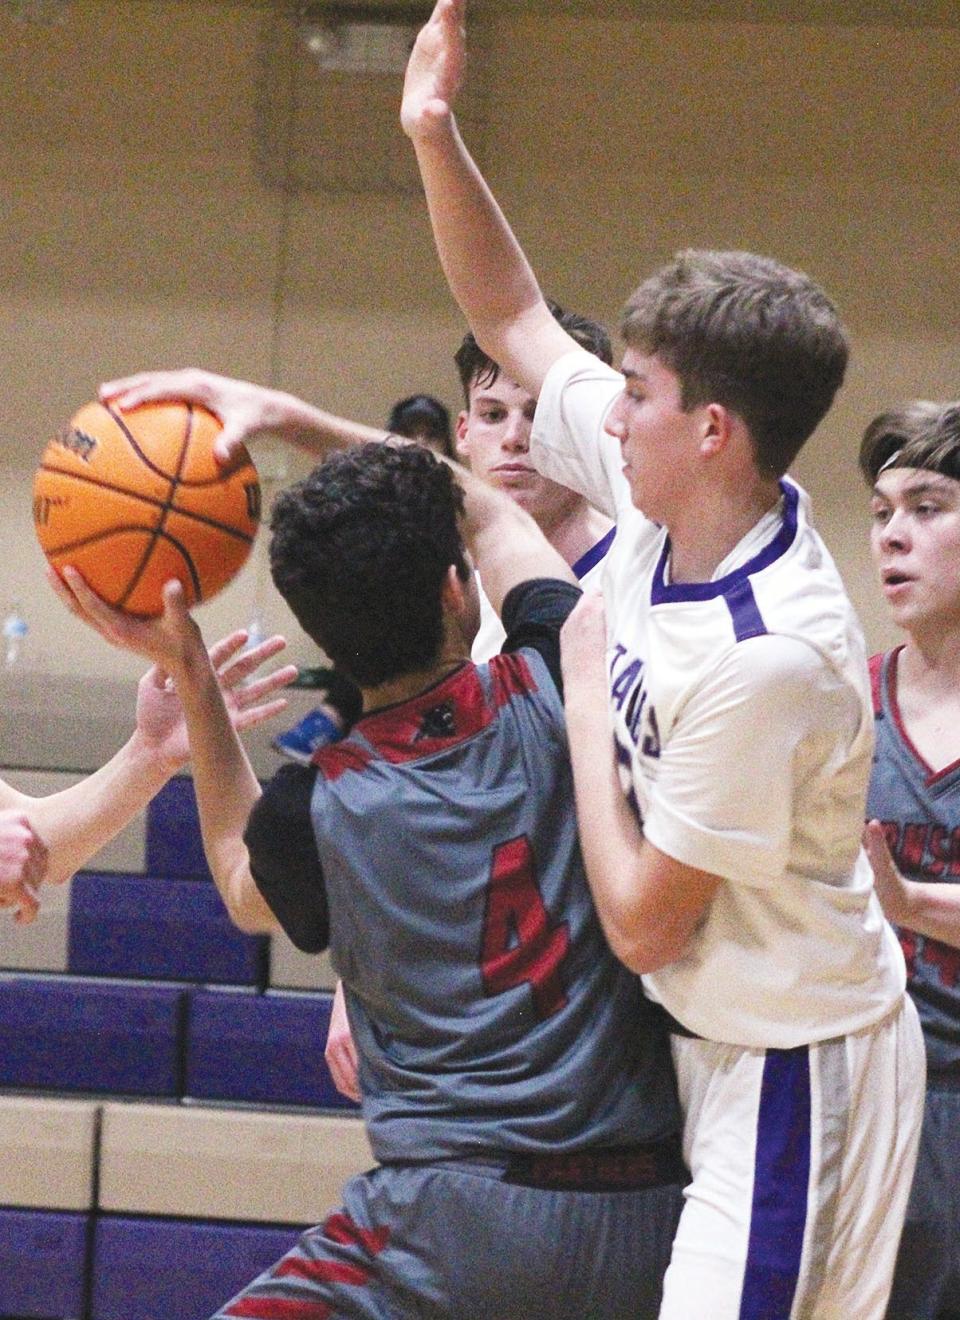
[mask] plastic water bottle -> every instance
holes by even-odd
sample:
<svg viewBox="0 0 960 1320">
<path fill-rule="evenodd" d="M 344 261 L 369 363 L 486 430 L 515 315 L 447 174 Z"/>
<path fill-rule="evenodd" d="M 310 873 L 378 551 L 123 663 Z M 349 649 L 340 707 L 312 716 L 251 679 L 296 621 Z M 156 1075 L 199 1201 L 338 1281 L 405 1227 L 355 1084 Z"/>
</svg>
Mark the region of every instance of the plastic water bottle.
<svg viewBox="0 0 960 1320">
<path fill-rule="evenodd" d="M 261 612 L 257 609 L 253 614 L 247 626 L 248 640 L 243 648 L 244 652 L 251 650 L 266 638 L 265 624 Z"/>
<path fill-rule="evenodd" d="M 28 625 L 22 613 L 18 602 L 14 602 L 3 621 L 4 661 L 5 669 L 10 670 L 15 666 L 21 653 L 28 630 Z"/>
</svg>

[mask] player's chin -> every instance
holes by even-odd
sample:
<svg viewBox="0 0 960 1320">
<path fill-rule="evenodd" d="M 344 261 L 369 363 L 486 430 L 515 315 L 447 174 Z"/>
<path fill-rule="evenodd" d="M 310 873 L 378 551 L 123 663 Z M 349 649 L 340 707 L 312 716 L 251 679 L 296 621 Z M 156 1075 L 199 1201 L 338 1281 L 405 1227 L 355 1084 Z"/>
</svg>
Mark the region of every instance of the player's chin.
<svg viewBox="0 0 960 1320">
<path fill-rule="evenodd" d="M 537 476 L 533 475 L 525 478 L 494 482 L 496 486 L 516 504 L 535 517 L 539 514 L 543 500 L 541 484 Z"/>
</svg>

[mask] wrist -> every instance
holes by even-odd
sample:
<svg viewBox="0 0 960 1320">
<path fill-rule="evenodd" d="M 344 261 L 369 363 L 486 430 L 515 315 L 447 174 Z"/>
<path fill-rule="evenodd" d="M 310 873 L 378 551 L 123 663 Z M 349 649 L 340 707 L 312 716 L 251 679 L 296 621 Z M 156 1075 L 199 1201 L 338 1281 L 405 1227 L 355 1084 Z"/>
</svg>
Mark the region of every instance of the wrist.
<svg viewBox="0 0 960 1320">
<path fill-rule="evenodd" d="M 456 123 L 453 110 L 449 104 L 437 100 L 422 109 L 408 120 L 402 120 L 402 127 L 418 152 L 422 149 L 427 151 L 436 146 L 446 147 L 456 137 Z"/>
<path fill-rule="evenodd" d="M 163 751 L 162 747 L 149 739 L 138 727 L 131 735 L 123 750 L 145 785 L 154 785 L 157 790 L 188 763 L 189 757 L 174 757 Z"/>
</svg>

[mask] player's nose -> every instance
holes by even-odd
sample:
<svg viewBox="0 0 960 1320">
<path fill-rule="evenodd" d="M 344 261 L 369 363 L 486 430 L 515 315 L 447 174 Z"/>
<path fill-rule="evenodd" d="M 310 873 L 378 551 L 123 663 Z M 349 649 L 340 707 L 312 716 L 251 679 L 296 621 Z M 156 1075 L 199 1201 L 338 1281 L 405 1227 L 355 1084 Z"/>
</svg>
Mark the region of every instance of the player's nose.
<svg viewBox="0 0 960 1320">
<path fill-rule="evenodd" d="M 909 524 L 903 510 L 895 509 L 880 530 L 880 542 L 883 547 L 902 547 L 909 543 Z"/>
<path fill-rule="evenodd" d="M 505 446 L 515 452 L 526 452 L 529 448 L 531 425 L 530 421 L 521 414 L 511 415 L 508 421 L 504 439 Z"/>
<path fill-rule="evenodd" d="M 603 424 L 604 431 L 622 443 L 625 435 L 625 426 L 623 418 L 621 405 L 623 396 L 621 394 L 614 402 Z"/>
</svg>

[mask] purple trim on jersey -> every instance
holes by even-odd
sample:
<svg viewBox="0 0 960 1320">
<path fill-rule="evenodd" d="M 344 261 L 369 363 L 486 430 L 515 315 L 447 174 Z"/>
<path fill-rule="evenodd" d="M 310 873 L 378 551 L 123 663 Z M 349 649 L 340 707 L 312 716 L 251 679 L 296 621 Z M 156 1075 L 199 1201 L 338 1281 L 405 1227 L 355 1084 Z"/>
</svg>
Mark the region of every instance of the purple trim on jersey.
<svg viewBox="0 0 960 1320">
<path fill-rule="evenodd" d="M 754 557 L 721 578 L 703 583 L 688 583 L 670 584 L 666 582 L 666 567 L 671 547 L 668 534 L 654 573 L 651 595 L 651 605 L 688 601 L 702 601 L 728 595 L 744 580 L 764 569 L 774 562 L 791 546 L 797 534 L 798 522 L 797 514 L 799 495 L 797 488 L 784 480 L 779 483 L 784 502 L 781 527 L 772 540 Z"/>
<path fill-rule="evenodd" d="M 806 1219 L 811 1148 L 810 1078 L 808 1047 L 766 1051 L 758 1117 L 752 1214 L 739 1320 L 789 1320 L 799 1276 Z"/>
<path fill-rule="evenodd" d="M 766 634 L 767 630 L 756 602 L 751 582 L 748 578 L 744 578 L 728 591 L 724 593 L 724 599 L 730 611 L 737 641 L 743 641 L 749 638 Z"/>
<path fill-rule="evenodd" d="M 571 567 L 578 582 L 603 559 L 612 545 L 616 532 L 615 524 L 598 542 L 584 553 Z"/>
</svg>

